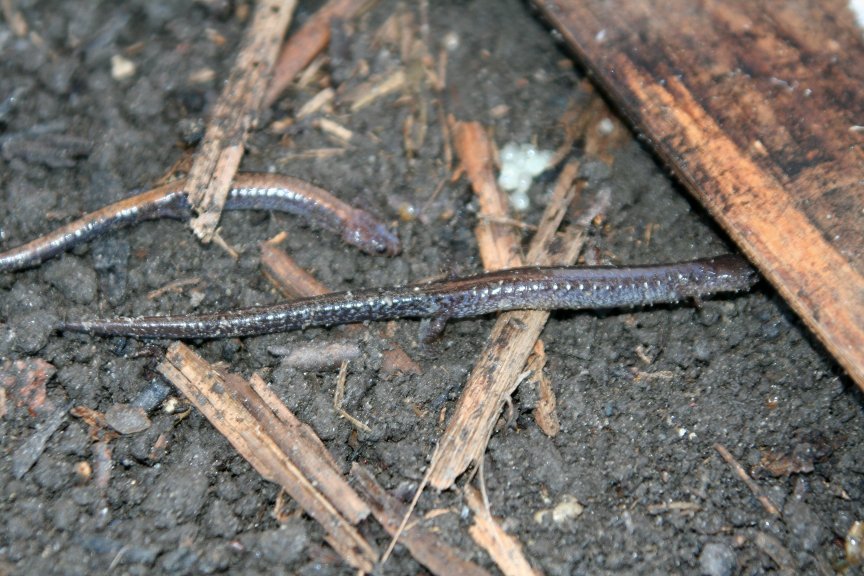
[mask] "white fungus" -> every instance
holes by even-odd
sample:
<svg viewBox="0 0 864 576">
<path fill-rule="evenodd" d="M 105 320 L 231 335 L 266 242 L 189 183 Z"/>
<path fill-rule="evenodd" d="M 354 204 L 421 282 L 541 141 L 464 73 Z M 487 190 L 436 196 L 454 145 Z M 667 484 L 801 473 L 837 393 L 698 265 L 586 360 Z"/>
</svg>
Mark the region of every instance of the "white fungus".
<svg viewBox="0 0 864 576">
<path fill-rule="evenodd" d="M 541 173 L 546 170 L 553 155 L 553 151 L 539 150 L 529 144 L 508 143 L 500 151 L 501 170 L 498 180 L 499 186 L 506 191 L 511 192 L 510 199 L 512 207 L 518 211 L 525 210 L 530 204 L 527 192 L 534 178 Z"/>
</svg>

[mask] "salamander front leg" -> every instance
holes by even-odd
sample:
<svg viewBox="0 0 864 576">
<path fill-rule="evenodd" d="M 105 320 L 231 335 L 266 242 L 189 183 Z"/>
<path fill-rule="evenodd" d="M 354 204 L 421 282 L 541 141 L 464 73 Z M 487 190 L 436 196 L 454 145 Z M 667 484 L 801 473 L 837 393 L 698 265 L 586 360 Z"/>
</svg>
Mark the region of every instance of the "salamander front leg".
<svg viewBox="0 0 864 576">
<path fill-rule="evenodd" d="M 439 338 L 442 335 L 450 316 L 441 314 L 429 318 L 425 318 L 421 321 L 419 329 L 418 338 L 421 344 L 428 344 Z"/>
</svg>

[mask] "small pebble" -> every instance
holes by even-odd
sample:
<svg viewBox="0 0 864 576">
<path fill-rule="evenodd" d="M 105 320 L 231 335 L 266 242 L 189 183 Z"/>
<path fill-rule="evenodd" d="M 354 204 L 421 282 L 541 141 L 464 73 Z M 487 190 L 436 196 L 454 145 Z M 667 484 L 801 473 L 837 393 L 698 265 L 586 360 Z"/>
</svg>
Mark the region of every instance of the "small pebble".
<svg viewBox="0 0 864 576">
<path fill-rule="evenodd" d="M 460 38 L 458 33 L 454 31 L 450 31 L 444 35 L 443 40 L 443 44 L 446 51 L 450 52 L 455 52 L 459 48 L 460 44 Z"/>
<path fill-rule="evenodd" d="M 277 529 L 264 531 L 259 535 L 256 550 L 266 560 L 280 566 L 288 565 L 300 559 L 307 545 L 309 537 L 304 523 L 299 519 L 288 523 Z"/>
<path fill-rule="evenodd" d="M 826 536 L 823 524 L 818 516 L 809 505 L 796 497 L 785 504 L 783 511 L 785 521 L 790 530 L 796 537 L 801 548 L 807 551 L 814 551 L 822 542 Z"/>
<path fill-rule="evenodd" d="M 609 135 L 613 133 L 615 128 L 614 124 L 610 118 L 604 118 L 598 123 L 597 128 L 598 132 L 602 135 Z"/>
<path fill-rule="evenodd" d="M 13 317 L 9 322 L 5 337 L 9 339 L 9 343 L 14 350 L 28 354 L 33 354 L 39 351 L 47 344 L 49 335 L 57 324 L 58 318 L 48 310 L 37 310 L 23 315 Z"/>
<path fill-rule="evenodd" d="M 181 545 L 180 547 L 161 556 L 161 567 L 164 573 L 173 573 L 177 574 L 190 573 L 198 558 L 196 552 L 190 547 Z"/>
<path fill-rule="evenodd" d="M 584 511 L 584 506 L 574 497 L 570 495 L 564 495 L 561 501 L 552 511 L 552 518 L 554 523 L 559 524 L 573 520 L 581 515 Z"/>
<path fill-rule="evenodd" d="M 731 576 L 737 563 L 737 558 L 733 549 L 725 544 L 713 542 L 705 545 L 699 557 L 700 567 L 701 574 L 708 576 Z"/>
<path fill-rule="evenodd" d="M 112 78 L 119 81 L 121 80 L 125 80 L 135 75 L 136 71 L 136 66 L 132 61 L 119 54 L 116 54 L 111 57 L 111 74 Z"/>
<path fill-rule="evenodd" d="M 152 410 L 165 400 L 171 390 L 171 388 L 157 379 L 150 381 L 131 403 L 131 406 L 140 408 L 147 412 Z"/>
<path fill-rule="evenodd" d="M 113 404 L 105 413 L 105 418 L 108 425 L 121 434 L 131 434 L 143 431 L 149 428 L 151 423 L 144 409 L 140 407 L 123 404 Z"/>
<path fill-rule="evenodd" d="M 537 511 L 534 515 L 534 521 L 538 524 L 543 524 L 550 518 L 556 524 L 560 525 L 576 519 L 584 513 L 584 507 L 573 495 L 564 495 L 559 503 L 553 509 L 544 509 Z"/>
</svg>

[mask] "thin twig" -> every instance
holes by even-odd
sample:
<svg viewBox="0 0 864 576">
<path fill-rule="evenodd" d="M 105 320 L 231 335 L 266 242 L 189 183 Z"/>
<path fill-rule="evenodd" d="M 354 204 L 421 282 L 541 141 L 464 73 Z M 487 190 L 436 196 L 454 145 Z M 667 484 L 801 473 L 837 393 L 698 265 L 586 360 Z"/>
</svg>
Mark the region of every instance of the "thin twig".
<svg viewBox="0 0 864 576">
<path fill-rule="evenodd" d="M 334 407 L 336 411 L 356 428 L 367 433 L 371 432 L 371 428 L 367 425 L 343 409 L 342 405 L 344 400 L 345 386 L 347 379 L 347 370 L 349 363 L 348 361 L 343 361 L 340 367 L 340 371 L 337 380 L 337 385 L 334 394 Z"/>
<path fill-rule="evenodd" d="M 714 447 L 735 473 L 747 486 L 763 507 L 769 514 L 779 517 L 780 512 L 776 505 L 772 502 L 768 496 L 764 494 L 760 486 L 752 479 L 729 451 L 721 443 L 715 443 Z"/>
</svg>

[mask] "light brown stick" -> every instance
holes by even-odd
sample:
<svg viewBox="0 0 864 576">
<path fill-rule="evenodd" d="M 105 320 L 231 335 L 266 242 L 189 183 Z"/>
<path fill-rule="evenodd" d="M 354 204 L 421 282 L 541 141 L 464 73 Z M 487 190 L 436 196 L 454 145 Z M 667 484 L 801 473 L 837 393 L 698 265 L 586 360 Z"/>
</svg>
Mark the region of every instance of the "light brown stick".
<svg viewBox="0 0 864 576">
<path fill-rule="evenodd" d="M 330 468 L 339 473 L 339 467 L 331 454 L 320 439 L 309 425 L 299 420 L 285 405 L 258 374 L 253 374 L 249 381 L 252 388 L 273 412 L 284 426 L 288 427 L 289 431 L 285 438 L 293 438 L 303 445 L 305 450 L 315 453 L 318 459 L 318 465 Z"/>
<path fill-rule="evenodd" d="M 473 563 L 462 559 L 453 548 L 442 542 L 435 532 L 425 530 L 417 526 L 413 526 L 403 531 L 400 540 L 416 560 L 427 568 L 435 575 L 446 576 L 453 574 L 472 576 L 485 576 L 490 573 Z M 357 488 L 369 503 L 375 518 L 389 534 L 394 535 L 407 511 L 407 506 L 389 494 L 377 482 L 371 472 L 356 462 L 352 465 L 351 476 L 356 482 Z"/>
<path fill-rule="evenodd" d="M 262 271 L 267 278 L 285 297 L 290 299 L 315 296 L 330 292 L 327 287 L 299 265 L 287 254 L 276 246 L 274 242 L 268 241 L 261 244 L 261 263 Z"/>
<path fill-rule="evenodd" d="M 696 11 L 689 0 L 674 0 L 660 4 L 625 0 L 533 1 L 553 23 L 605 92 L 650 144 L 654 151 L 747 255 L 864 390 L 864 218 L 864 194 L 860 194 L 864 171 L 861 153 L 860 111 L 864 108 L 864 92 L 860 88 L 864 70 L 864 48 L 861 31 L 844 2 L 802 2 L 793 9 L 777 9 L 781 4 L 743 0 L 712 0 L 700 2 Z M 794 77 L 796 86 L 808 86 L 808 97 L 778 97 L 776 79 Z M 755 107 L 767 122 L 752 122 Z M 747 26 L 729 26 L 730 16 Z M 704 71 L 705 60 L 712 62 L 710 74 Z M 843 67 L 832 63 L 842 53 Z"/>
<path fill-rule="evenodd" d="M 472 462 L 478 462 L 484 453 L 495 422 L 506 400 L 515 388 L 526 361 L 550 314 L 545 311 L 515 311 L 500 315 L 458 402 L 455 412 L 432 457 L 429 485 L 441 490 L 451 487 L 458 475 L 465 471 Z M 581 249 L 584 233 L 581 227 L 572 225 L 560 237 L 555 233 L 579 187 L 574 185 L 580 164 L 574 161 L 564 167 L 531 245 L 526 261 L 531 264 L 548 265 L 568 265 L 574 263 Z"/>
<path fill-rule="evenodd" d="M 340 504 L 330 499 L 319 489 L 321 478 L 337 471 L 332 457 L 321 455 L 326 451 L 319 440 L 310 438 L 314 433 L 286 415 L 288 409 L 267 392 L 255 399 L 247 383 L 240 384 L 235 376 L 227 378 L 181 342 L 175 342 L 169 348 L 158 370 L 190 400 L 264 478 L 279 483 L 327 532 L 327 541 L 352 567 L 371 572 L 378 555 L 350 522 L 364 516 L 364 504 L 340 477 L 343 486 L 331 493 L 339 493 L 338 500 L 349 490 L 353 504 L 346 507 L 348 518 L 340 512 Z M 320 476 L 307 476 L 295 462 L 301 451 L 304 464 L 301 468 L 315 467 L 319 469 Z M 266 388 L 262 382 L 254 381 L 251 390 Z M 290 448 L 286 451 L 279 444 L 284 443 Z M 310 464 L 316 455 L 319 463 Z"/>
<path fill-rule="evenodd" d="M 271 400 L 275 399 L 282 408 L 277 412 L 258 394 L 251 384 L 238 375 L 220 372 L 225 381 L 225 385 L 233 394 L 236 400 L 242 404 L 259 424 L 263 432 L 275 441 L 281 450 L 348 521 L 355 524 L 369 515 L 370 510 L 354 491 L 347 484 L 332 457 L 321 442 L 310 428 L 295 418 L 286 423 L 278 415 L 289 410 L 271 394 Z M 266 387 L 266 383 L 258 377 L 258 389 Z"/>
<path fill-rule="evenodd" d="M 465 490 L 466 502 L 474 514 L 474 523 L 468 531 L 477 544 L 487 551 L 497 565 L 506 576 L 537 576 L 538 572 L 533 569 L 523 554 L 521 546 L 518 540 L 504 531 L 491 515 L 485 505 L 479 491 L 468 485 Z"/>
<path fill-rule="evenodd" d="M 187 183 L 191 203 L 198 216 L 190 221 L 190 226 L 197 236 L 207 243 L 213 239 L 230 186 L 240 164 L 248 134 L 256 126 L 263 98 L 278 51 L 298 0 L 258 0 L 251 25 L 244 36 L 238 56 L 223 90 L 214 107 L 212 115 L 190 171 Z"/>
<path fill-rule="evenodd" d="M 5 19 L 13 33 L 19 37 L 25 37 L 28 33 L 29 28 L 27 22 L 13 0 L 2 0 L 0 3 L 0 8 Z"/>
<path fill-rule="evenodd" d="M 273 77 L 267 90 L 264 100 L 264 107 L 270 107 L 293 80 L 295 76 L 307 66 L 329 43 L 331 21 L 336 18 L 347 19 L 356 15 L 368 4 L 370 0 L 331 0 L 321 8 L 286 42 L 279 55 L 278 61 L 273 71 Z"/>
<path fill-rule="evenodd" d="M 533 412 L 535 422 L 546 435 L 552 437 L 556 436 L 560 430 L 560 423 L 556 412 L 557 400 L 550 380 L 544 372 L 546 362 L 545 347 L 542 340 L 538 338 L 533 351 L 527 362 L 526 369 L 533 373 L 529 378 L 535 382 L 539 395 L 539 400 Z"/>
</svg>

